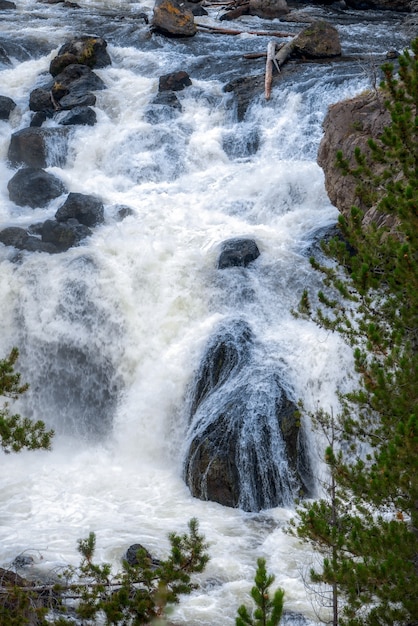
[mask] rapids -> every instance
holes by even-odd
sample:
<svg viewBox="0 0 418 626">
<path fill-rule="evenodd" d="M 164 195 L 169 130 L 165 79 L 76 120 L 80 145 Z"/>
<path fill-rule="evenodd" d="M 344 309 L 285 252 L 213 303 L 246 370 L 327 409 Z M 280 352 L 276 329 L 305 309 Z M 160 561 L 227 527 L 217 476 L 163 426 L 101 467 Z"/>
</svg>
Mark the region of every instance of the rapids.
<svg viewBox="0 0 418 626">
<path fill-rule="evenodd" d="M 32 387 L 17 409 L 31 418 L 42 419 L 57 431 L 52 451 L 3 456 L 0 489 L 0 565 L 7 566 L 22 552 L 33 556 L 35 570 L 46 575 L 68 563 L 77 564 L 76 540 L 96 531 L 98 559 L 118 565 L 129 544 L 142 542 L 157 558 L 165 554 L 169 531 L 183 532 L 190 517 L 196 517 L 210 545 L 211 561 L 201 578 L 202 588 L 183 600 L 172 616 L 173 622 L 193 626 L 233 626 L 238 605 L 247 600 L 259 555 L 285 592 L 286 624 L 317 624 L 316 604 L 303 583 L 316 556 L 282 531 L 294 513 L 293 507 L 272 509 L 255 514 L 192 498 L 182 479 L 187 423 L 187 394 L 211 332 L 221 323 L 238 318 L 247 322 L 262 345 L 265 373 L 280 370 L 286 391 L 294 402 L 301 398 L 308 409 L 337 407 L 336 389 L 350 385 L 351 354 L 338 338 L 290 315 L 304 288 L 318 283 L 307 261 L 317 232 L 335 222 L 338 211 L 328 201 L 316 155 L 327 105 L 367 89 L 374 55 L 404 47 L 408 40 L 399 16 L 374 12 L 356 13 L 335 8 L 303 7 L 303 14 L 328 19 L 339 26 L 344 54 L 370 56 L 367 62 L 307 64 L 275 81 L 271 102 L 265 103 L 262 92 L 253 100 L 242 123 L 237 121 L 232 95 L 222 89 L 233 78 L 264 72 L 264 60 L 245 61 L 242 54 L 266 50 L 268 38 L 246 35 L 231 37 L 200 32 L 193 40 L 175 40 L 152 34 L 138 13 L 152 13 L 152 3 L 84 0 L 81 9 L 16 0 L 17 10 L 0 12 L 0 43 L 13 63 L 0 65 L 0 93 L 18 103 L 10 122 L 0 121 L 0 226 L 25 226 L 53 216 L 63 199 L 53 200 L 47 209 L 18 208 L 8 199 L 7 184 L 14 172 L 6 160 L 11 133 L 29 125 L 28 94 L 39 84 L 62 43 L 74 34 L 95 34 L 106 38 L 112 66 L 96 71 L 108 88 L 97 93 L 97 126 L 76 128 L 65 166 L 47 168 L 64 181 L 70 191 L 99 195 L 105 203 L 105 224 L 80 246 L 58 255 L 22 253 L 0 244 L 0 353 L 3 357 L 14 344 L 20 348 L 19 370 Z M 183 108 L 179 117 L 151 119 L 146 111 L 158 88 L 158 77 L 179 68 L 189 72 L 193 85 L 177 94 Z M 246 269 L 217 270 L 220 243 L 232 237 L 250 237 L 256 240 L 262 255 Z M 230 26 L 244 29 L 277 29 L 277 24 L 246 16 Z M 311 433 L 311 457 L 320 472 L 321 445 Z M 133 214 L 118 222 L 117 207 L 130 206 Z M 280 29 L 298 32 L 304 23 L 280 23 Z M 213 12 L 200 21 L 211 24 L 217 16 Z"/>
</svg>

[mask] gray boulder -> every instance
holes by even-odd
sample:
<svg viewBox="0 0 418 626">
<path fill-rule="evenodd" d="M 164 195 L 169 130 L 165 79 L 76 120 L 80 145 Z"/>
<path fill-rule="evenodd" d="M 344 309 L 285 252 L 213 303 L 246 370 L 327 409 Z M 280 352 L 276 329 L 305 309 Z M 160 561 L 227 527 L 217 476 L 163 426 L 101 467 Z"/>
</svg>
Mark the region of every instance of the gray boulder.
<svg viewBox="0 0 418 626">
<path fill-rule="evenodd" d="M 251 15 L 260 17 L 264 19 L 274 19 L 282 16 L 290 12 L 286 0 L 249 0 L 249 14 Z"/>
<path fill-rule="evenodd" d="M 29 127 L 12 134 L 8 152 L 8 159 L 13 167 L 23 164 L 30 167 L 41 168 L 52 166 L 62 167 L 65 163 L 67 154 L 67 146 L 68 132 L 66 129 L 54 128 L 49 128 Z"/>
<path fill-rule="evenodd" d="M 221 247 L 221 253 L 218 260 L 218 269 L 223 269 L 233 267 L 246 267 L 260 255 L 259 249 L 254 241 L 250 239 L 237 239 L 226 240 Z"/>
<path fill-rule="evenodd" d="M 7 186 L 9 193 L 10 200 L 21 206 L 29 206 L 33 208 L 44 207 L 53 199 L 60 196 L 67 191 L 65 186 L 62 181 L 53 175 L 46 172 L 42 168 L 24 167 L 16 172 L 16 173 L 9 182 Z"/>
<path fill-rule="evenodd" d="M 92 234 L 92 232 L 87 226 L 80 224 L 76 219 L 71 219 L 66 222 L 59 222 L 55 220 L 47 220 L 43 223 L 41 231 L 42 241 L 51 244 L 53 244 L 58 252 L 63 252 L 74 246 L 76 246 L 84 239 Z"/>
<path fill-rule="evenodd" d="M 95 111 L 88 106 L 76 106 L 58 120 L 60 124 L 65 126 L 74 125 L 83 125 L 92 126 L 96 124 L 97 120 L 97 116 Z"/>
<path fill-rule="evenodd" d="M 0 231 L 0 242 L 7 246 L 12 246 L 20 250 L 25 250 L 31 252 L 40 252 L 55 253 L 57 250 L 54 245 L 41 241 L 39 238 L 29 235 L 25 229 L 18 227 L 9 227 Z"/>
<path fill-rule="evenodd" d="M 178 91 L 182 90 L 188 86 L 192 86 L 192 82 L 187 72 L 183 71 L 179 71 L 164 75 L 159 78 L 159 92 L 170 91 Z"/>
<path fill-rule="evenodd" d="M 152 28 L 158 32 L 167 36 L 176 37 L 187 37 L 194 36 L 197 31 L 193 14 L 189 9 L 176 0 L 156 0 L 153 13 Z"/>
<path fill-rule="evenodd" d="M 338 30 L 332 25 L 323 21 L 313 22 L 313 23 L 296 36 L 293 42 L 293 54 L 297 56 L 312 58 L 327 58 L 341 56 L 341 45 Z"/>
<path fill-rule="evenodd" d="M 104 222 L 104 207 L 102 201 L 98 198 L 94 196 L 77 193 L 70 193 L 62 206 L 56 212 L 55 217 L 58 222 L 67 222 L 68 220 L 75 219 L 80 223 L 88 227 L 92 227 Z"/>
<path fill-rule="evenodd" d="M 0 96 L 0 120 L 5 120 L 9 119 L 10 114 L 16 106 L 16 103 L 10 98 L 6 96 Z"/>
</svg>

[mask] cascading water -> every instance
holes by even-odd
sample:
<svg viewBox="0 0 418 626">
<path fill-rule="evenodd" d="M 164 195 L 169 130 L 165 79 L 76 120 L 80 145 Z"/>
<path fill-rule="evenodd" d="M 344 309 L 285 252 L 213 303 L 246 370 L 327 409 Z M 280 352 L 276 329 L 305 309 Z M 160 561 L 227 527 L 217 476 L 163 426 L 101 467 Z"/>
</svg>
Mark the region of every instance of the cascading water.
<svg viewBox="0 0 418 626">
<path fill-rule="evenodd" d="M 1 565 L 7 565 L 22 551 L 29 550 L 37 570 L 46 573 L 67 563 L 77 563 L 76 542 L 93 530 L 97 533 L 98 558 L 117 564 L 128 546 L 139 541 L 158 557 L 166 552 L 168 531 L 183 531 L 190 517 L 197 517 L 210 545 L 211 560 L 202 579 L 202 589 L 182 601 L 172 620 L 194 626 L 231 624 L 252 583 L 257 557 L 264 556 L 286 594 L 287 623 L 315 623 L 317 619 L 303 584 L 303 575 L 313 558 L 308 549 L 283 533 L 283 527 L 293 515 L 289 473 L 280 505 L 254 514 L 193 498 L 182 479 L 192 398 L 187 395 L 212 336 L 231 322 L 249 330 L 251 357 L 242 377 L 230 380 L 232 394 L 240 394 L 240 384 L 250 391 L 254 409 L 283 392 L 294 402 L 301 397 L 308 408 L 336 406 L 336 388 L 349 384 L 350 353 L 338 338 L 290 315 L 304 288 L 318 281 L 307 261 L 316 233 L 334 222 L 338 213 L 328 200 L 316 158 L 326 106 L 368 86 L 359 63 L 306 64 L 276 83 L 269 104 L 261 93 L 251 101 L 243 119 L 238 121 L 233 94 L 222 90 L 225 84 L 238 76 L 261 73 L 260 61 L 243 61 L 243 53 L 265 50 L 268 38 L 248 35 L 232 37 L 200 33 L 192 40 L 170 40 L 150 32 L 139 13 L 150 12 L 153 4 L 85 3 L 82 9 L 69 9 L 22 0 L 16 11 L 3 12 L 0 42 L 12 63 L 0 65 L 0 92 L 18 103 L 10 122 L 0 121 L 0 221 L 3 226 L 26 226 L 53 217 L 65 197 L 54 199 L 46 209 L 18 208 L 9 198 L 6 185 L 16 171 L 6 162 L 11 133 L 30 125 L 29 92 L 46 81 L 44 75 L 61 44 L 74 34 L 95 33 L 107 39 L 112 66 L 96 71 L 107 87 L 96 94 L 97 125 L 76 127 L 70 138 L 65 166 L 55 156 L 47 170 L 60 178 L 71 192 L 99 195 L 105 204 L 105 223 L 79 246 L 60 254 L 25 253 L 0 245 L 0 321 L 0 354 L 4 356 L 14 344 L 21 349 L 19 369 L 32 386 L 18 410 L 30 417 L 43 419 L 57 431 L 52 452 L 3 457 L 0 490 Z M 381 53 L 392 47 L 401 48 L 407 41 L 396 16 L 304 7 L 305 14 L 338 20 L 344 53 Z M 247 268 L 216 268 L 222 242 L 235 237 L 249 237 L 259 245 L 260 257 Z M 184 68 L 192 78 L 192 86 L 177 94 L 181 109 L 152 104 L 160 75 Z M 242 18 L 235 26 L 254 30 L 254 19 L 264 30 L 273 26 L 256 18 Z M 315 468 L 322 451 L 310 434 L 309 457 Z M 201 393 L 199 409 L 215 396 Z M 118 217 L 121 206 L 130 208 L 124 221 Z M 295 22 L 285 27 L 297 33 L 303 25 Z"/>
</svg>

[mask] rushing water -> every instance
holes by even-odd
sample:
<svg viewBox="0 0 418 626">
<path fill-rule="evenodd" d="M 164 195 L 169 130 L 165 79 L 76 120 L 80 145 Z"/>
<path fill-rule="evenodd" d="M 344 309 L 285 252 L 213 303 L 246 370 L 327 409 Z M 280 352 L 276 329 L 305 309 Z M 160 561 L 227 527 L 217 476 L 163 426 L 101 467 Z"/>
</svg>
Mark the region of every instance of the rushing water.
<svg viewBox="0 0 418 626">
<path fill-rule="evenodd" d="M 63 201 L 61 197 L 44 209 L 17 208 L 9 199 L 6 185 L 14 172 L 5 161 L 11 133 L 29 125 L 28 93 L 40 83 L 60 45 L 72 34 L 97 34 L 107 39 L 112 66 L 96 71 L 108 88 L 97 93 L 97 126 L 76 128 L 65 166 L 47 168 L 65 182 L 70 191 L 99 195 L 105 203 L 105 221 L 83 245 L 58 255 L 20 253 L 0 245 L 0 355 L 16 344 L 21 350 L 20 370 L 32 385 L 20 412 L 44 420 L 56 429 L 53 451 L 3 456 L 0 495 L 1 565 L 8 565 L 23 550 L 34 558 L 34 569 L 47 573 L 77 559 L 76 542 L 93 530 L 97 533 L 98 559 L 118 564 L 128 545 L 139 541 L 158 557 L 165 555 L 168 531 L 184 531 L 188 520 L 196 516 L 210 545 L 211 560 L 202 578 L 202 590 L 183 600 L 172 619 L 191 626 L 233 625 L 237 606 L 248 598 L 257 558 L 262 555 L 286 593 L 287 623 L 316 623 L 317 618 L 302 580 L 314 559 L 309 550 L 283 532 L 293 508 L 277 508 L 253 514 L 192 498 L 182 479 L 187 424 L 187 393 L 211 333 L 221 324 L 238 318 L 248 324 L 262 347 L 265 377 L 279 370 L 286 392 L 295 401 L 302 397 L 308 408 L 336 406 L 336 388 L 349 384 L 350 353 L 336 337 L 290 315 L 304 288 L 318 281 L 308 265 L 309 250 L 317 231 L 335 222 L 337 212 L 326 197 L 322 172 L 315 162 L 326 106 L 368 86 L 367 63 L 309 64 L 275 82 L 271 102 L 265 103 L 262 93 L 254 99 L 243 121 L 237 122 L 232 95 L 222 90 L 228 80 L 262 72 L 263 60 L 245 61 L 242 54 L 265 50 L 269 38 L 246 35 L 232 37 L 199 33 L 193 40 L 172 40 L 152 35 L 138 13 L 151 13 L 152 3 L 86 2 L 77 10 L 17 0 L 17 11 L 2 12 L 0 40 L 13 64 L 0 66 L 0 94 L 12 97 L 18 105 L 9 122 L 0 122 L 0 221 L 3 226 L 25 226 L 52 216 Z M 338 20 L 344 53 L 372 55 L 403 46 L 407 40 L 396 16 L 306 8 L 304 12 Z M 159 75 L 185 68 L 194 85 L 177 94 L 183 108 L 176 118 L 150 114 L 149 105 L 157 91 Z M 262 253 L 249 268 L 216 269 L 221 242 L 232 237 L 252 237 Z M 232 25 L 241 28 L 278 28 L 278 24 L 245 17 Z M 319 464 L 321 448 L 311 434 L 311 458 Z M 129 206 L 133 213 L 122 221 L 116 218 L 119 206 Z M 279 24 L 280 30 L 300 31 L 302 23 Z M 199 20 L 212 24 L 217 14 Z"/>
</svg>

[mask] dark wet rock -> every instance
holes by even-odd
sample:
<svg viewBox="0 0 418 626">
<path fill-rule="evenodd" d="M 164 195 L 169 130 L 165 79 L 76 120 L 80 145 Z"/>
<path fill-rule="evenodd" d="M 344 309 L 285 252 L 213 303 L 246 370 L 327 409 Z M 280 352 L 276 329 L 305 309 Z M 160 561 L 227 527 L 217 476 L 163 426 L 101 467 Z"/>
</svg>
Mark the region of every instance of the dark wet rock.
<svg viewBox="0 0 418 626">
<path fill-rule="evenodd" d="M 71 110 L 75 108 L 85 108 L 93 106 L 96 104 L 96 97 L 93 93 L 89 92 L 88 93 L 78 94 L 70 93 L 61 98 L 59 101 L 60 108 L 64 110 Z"/>
<path fill-rule="evenodd" d="M 9 119 L 9 116 L 16 106 L 16 103 L 10 98 L 6 96 L 0 96 L 0 120 L 5 120 Z"/>
<path fill-rule="evenodd" d="M 159 566 L 160 561 L 152 556 L 150 552 L 140 543 L 135 543 L 130 546 L 127 551 L 124 557 L 128 564 L 132 566 L 138 565 L 140 562 L 138 556 L 141 558 L 145 558 L 146 565 L 153 569 Z"/>
<path fill-rule="evenodd" d="M 199 2 L 190 2 L 190 1 L 184 3 L 186 7 L 190 10 L 195 17 L 206 16 L 208 15 L 208 13 Z"/>
<path fill-rule="evenodd" d="M 50 89 L 42 87 L 34 89 L 30 94 L 29 101 L 29 107 L 31 111 L 38 112 L 44 112 L 46 115 L 48 111 L 51 115 L 54 110 L 54 106 L 52 102 Z"/>
<path fill-rule="evenodd" d="M 182 106 L 176 95 L 173 91 L 162 91 L 155 96 L 152 102 L 147 108 L 144 115 L 146 120 L 150 123 L 155 124 L 177 117 L 182 110 Z"/>
<path fill-rule="evenodd" d="M 186 37 L 195 36 L 197 29 L 194 20 L 193 13 L 176 0 L 156 0 L 153 13 L 152 28 L 164 35 L 174 37 Z"/>
<path fill-rule="evenodd" d="M 96 124 L 97 120 L 97 116 L 95 111 L 88 106 L 77 106 L 72 109 L 66 114 L 58 120 L 60 125 L 85 125 L 92 126 Z"/>
<path fill-rule="evenodd" d="M 286 0 L 249 0 L 249 14 L 255 16 L 265 19 L 276 19 L 290 12 Z"/>
<path fill-rule="evenodd" d="M 65 202 L 58 210 L 55 215 L 56 220 L 59 222 L 66 222 L 71 219 L 75 218 L 79 223 L 89 227 L 95 226 L 104 222 L 104 207 L 102 201 L 98 198 L 94 196 L 77 193 L 70 193 Z"/>
<path fill-rule="evenodd" d="M 56 76 L 51 88 L 52 95 L 58 107 L 65 110 L 74 108 L 77 106 L 94 106 L 96 98 L 92 91 L 105 89 L 105 85 L 101 78 L 96 74 L 86 65 L 72 64 L 66 67 L 61 73 Z"/>
<path fill-rule="evenodd" d="M 40 168 L 26 167 L 19 170 L 10 180 L 7 186 L 11 200 L 20 206 L 29 206 L 33 208 L 44 207 L 53 199 L 60 196 L 67 191 L 65 186 L 61 180 Z"/>
<path fill-rule="evenodd" d="M 31 120 L 30 125 L 31 128 L 40 128 L 46 120 L 52 117 L 52 111 L 48 112 L 44 111 L 38 111 L 36 112 L 35 112 Z"/>
<path fill-rule="evenodd" d="M 0 0 L 0 10 L 5 10 L 16 9 L 16 4 L 13 2 L 9 0 Z"/>
<path fill-rule="evenodd" d="M 179 91 L 193 84 L 187 72 L 183 71 L 178 71 L 159 77 L 159 92 L 170 91 Z"/>
<path fill-rule="evenodd" d="M 56 76 L 62 72 L 65 67 L 72 64 L 79 64 L 87 66 L 91 68 L 102 68 L 111 64 L 111 60 L 107 50 L 107 42 L 100 37 L 82 36 L 73 39 L 62 46 L 58 52 L 58 55 L 51 61 L 50 68 L 51 75 Z"/>
<path fill-rule="evenodd" d="M 11 65 L 11 61 L 9 57 L 7 52 L 1 44 L 0 47 L 0 66 L 6 66 L 6 67 Z"/>
<path fill-rule="evenodd" d="M 74 246 L 77 246 L 84 238 L 91 236 L 92 232 L 88 227 L 80 223 L 75 219 L 70 219 L 65 222 L 59 222 L 55 220 L 46 220 L 43 224 L 41 234 L 43 242 L 53 244 L 58 252 L 63 252 Z"/>
<path fill-rule="evenodd" d="M 66 129 L 54 128 L 43 128 L 29 127 L 12 134 L 8 152 L 8 159 L 13 167 L 23 164 L 30 167 L 41 168 L 52 166 L 62 167 L 65 163 L 67 154 L 67 148 L 68 132 Z"/>
<path fill-rule="evenodd" d="M 266 367 L 263 356 L 247 323 L 239 321 L 221 327 L 209 342 L 194 383 L 190 399 L 190 424 L 184 476 L 193 496 L 250 511 L 256 511 L 277 506 L 290 506 L 294 498 L 310 494 L 312 488 L 309 457 L 297 407 L 287 396 L 279 374 Z"/>
<path fill-rule="evenodd" d="M 260 253 L 256 243 L 250 239 L 242 239 L 236 238 L 224 242 L 221 247 L 221 253 L 218 260 L 218 269 L 222 269 L 239 266 L 241 267 L 245 267 L 259 257 Z"/>
<path fill-rule="evenodd" d="M 241 77 L 230 82 L 224 88 L 224 92 L 233 92 L 234 94 L 237 108 L 237 117 L 238 121 L 242 121 L 249 106 L 255 97 L 264 91 L 264 75 L 260 75 L 254 76 Z"/>
<path fill-rule="evenodd" d="M 57 252 L 55 246 L 43 242 L 36 237 L 30 235 L 25 229 L 18 227 L 9 227 L 0 231 L 0 242 L 7 246 L 12 246 L 20 250 L 25 250 L 31 252 L 45 252 L 52 253 Z"/>
<path fill-rule="evenodd" d="M 338 30 L 332 25 L 323 21 L 313 23 L 296 36 L 293 42 L 293 54 L 297 56 L 309 58 L 327 58 L 341 55 L 341 45 Z"/>
</svg>

